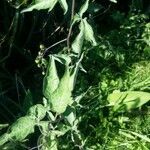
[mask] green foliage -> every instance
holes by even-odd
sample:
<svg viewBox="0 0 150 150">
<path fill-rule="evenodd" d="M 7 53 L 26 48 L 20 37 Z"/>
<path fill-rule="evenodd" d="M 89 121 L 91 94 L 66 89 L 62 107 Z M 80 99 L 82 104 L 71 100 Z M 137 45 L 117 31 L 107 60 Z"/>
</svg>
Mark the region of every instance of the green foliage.
<svg viewBox="0 0 150 150">
<path fill-rule="evenodd" d="M 113 111 L 131 111 L 129 110 L 137 108 L 143 105 L 149 101 L 150 99 L 150 93 L 144 92 L 135 91 L 131 91 L 121 92 L 116 91 L 112 93 L 113 94 L 108 95 L 108 100 L 109 104 L 113 106 Z"/>
<path fill-rule="evenodd" d="M 129 149 L 146 150 L 150 149 L 150 139 L 149 135 L 150 127 L 149 107 L 150 93 L 150 64 L 149 60 L 150 56 L 150 26 L 147 8 L 145 2 L 138 0 L 129 2 L 112 0 L 102 1 L 92 1 L 88 0 L 78 1 L 60 0 L 42 0 L 22 1 L 18 0 L 8 1 L 2 0 L 0 7 L 0 20 L 2 16 L 2 31 L 0 30 L 0 57 L 0 114 L 2 119 L 0 121 L 0 149 L 16 150 L 19 149 L 31 149 L 50 150 L 73 150 L 77 149 L 96 150 L 100 150 L 111 149 L 115 150 Z"/>
<path fill-rule="evenodd" d="M 35 9 L 37 10 L 48 9 L 49 9 L 50 12 L 52 9 L 53 9 L 57 2 L 57 0 L 35 0 L 35 2 L 34 2 L 27 8 L 23 10 L 22 9 L 22 13 L 27 12 L 29 12 Z"/>
<path fill-rule="evenodd" d="M 8 141 L 14 140 L 15 141 L 21 141 L 25 139 L 28 135 L 34 132 L 35 120 L 34 120 L 29 116 L 24 116 L 26 117 L 22 117 L 17 120 L 14 124 L 12 124 L 8 131 L 8 133 L 5 133 L 5 134 L 1 136 L 0 141 L 0 146 L 1 146 L 7 142 Z"/>
</svg>

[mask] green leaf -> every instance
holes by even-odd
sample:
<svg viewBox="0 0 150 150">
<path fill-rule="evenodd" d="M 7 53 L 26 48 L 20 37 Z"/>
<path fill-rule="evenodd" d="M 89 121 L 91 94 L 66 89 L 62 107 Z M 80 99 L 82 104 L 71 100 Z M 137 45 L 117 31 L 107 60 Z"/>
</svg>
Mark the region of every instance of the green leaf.
<svg viewBox="0 0 150 150">
<path fill-rule="evenodd" d="M 80 58 L 76 63 L 72 71 L 72 74 L 70 76 L 70 90 L 73 91 L 75 85 L 78 72 L 81 62 L 83 58 L 83 53 Z"/>
<path fill-rule="evenodd" d="M 64 14 L 66 14 L 68 10 L 68 5 L 66 1 L 67 0 L 58 0 L 58 1 L 63 9 L 64 10 Z"/>
<path fill-rule="evenodd" d="M 85 39 L 90 42 L 91 42 L 92 45 L 95 46 L 97 45 L 97 43 L 95 39 L 93 30 L 90 24 L 88 23 L 86 18 L 84 19 L 83 20 L 85 28 L 84 31 L 85 29 L 84 33 L 85 31 Z"/>
<path fill-rule="evenodd" d="M 10 128 L 8 133 L 11 138 L 16 141 L 22 141 L 24 139 L 30 134 L 34 132 L 35 120 L 34 121 L 31 117 L 27 116 L 24 116 L 26 117 L 22 117 L 20 118 L 13 124 L 12 125 Z"/>
<path fill-rule="evenodd" d="M 0 137 L 0 146 L 4 145 L 9 139 L 9 134 L 6 133 L 1 136 Z"/>
<path fill-rule="evenodd" d="M 71 48 L 72 46 L 72 51 L 77 54 L 80 55 L 83 44 L 84 38 L 84 24 L 82 20 L 81 21 L 79 26 L 80 32 L 77 36 L 73 42 Z"/>
<path fill-rule="evenodd" d="M 0 124 L 0 130 L 4 128 L 8 127 L 9 124 Z"/>
<path fill-rule="evenodd" d="M 29 110 L 27 114 L 34 119 L 42 120 L 45 116 L 46 114 L 46 109 L 43 105 L 39 104 L 35 104 L 37 105 L 32 106 Z"/>
<path fill-rule="evenodd" d="M 134 91 L 127 91 L 125 92 L 113 92 L 112 94 L 108 95 L 108 98 L 107 99 L 110 104 L 111 105 L 113 106 L 113 110 L 116 111 L 129 111 L 129 110 L 137 108 L 148 102 L 150 99 L 150 93 L 146 92 Z"/>
<path fill-rule="evenodd" d="M 62 78 L 61 79 L 57 89 L 56 89 L 52 95 L 50 100 L 49 101 L 51 105 L 51 109 L 55 112 L 57 112 L 59 114 L 64 112 L 69 104 L 71 103 L 71 91 L 69 87 L 70 77 L 69 66 L 66 66 L 65 72 Z"/>
<path fill-rule="evenodd" d="M 126 137 L 131 139 L 135 139 L 136 138 L 132 135 L 123 131 L 119 130 L 119 134 L 120 134 Z"/>
<path fill-rule="evenodd" d="M 64 116 L 70 125 L 73 126 L 74 122 L 76 118 L 76 112 L 75 108 L 71 107 L 68 107 L 65 112 L 64 115 Z"/>
<path fill-rule="evenodd" d="M 121 130 L 119 131 L 123 131 L 131 134 L 137 137 L 142 139 L 143 140 L 147 142 L 150 142 L 150 138 L 149 138 L 145 135 L 140 134 L 132 131 L 126 130 Z"/>
<path fill-rule="evenodd" d="M 40 129 L 42 132 L 42 134 L 47 134 L 49 131 L 49 127 L 50 121 L 40 121 L 38 124 L 39 127 L 40 125 Z"/>
<path fill-rule="evenodd" d="M 34 127 L 36 122 L 31 117 L 27 116 L 19 118 L 14 124 L 13 123 L 9 129 L 8 133 L 3 134 L 0 138 L 0 146 L 6 143 L 7 141 L 12 140 L 17 141 L 21 141 L 25 139 L 28 135 L 34 132 Z"/>
<path fill-rule="evenodd" d="M 33 3 L 27 8 L 21 11 L 21 13 L 33 11 L 35 9 L 36 10 L 49 9 L 50 12 L 52 9 L 53 9 L 57 2 L 57 0 L 35 0 L 35 3 Z"/>
<path fill-rule="evenodd" d="M 89 0 L 86 0 L 86 1 L 81 7 L 78 14 L 79 14 L 79 15 L 82 19 L 83 14 L 87 11 L 89 4 Z"/>
<path fill-rule="evenodd" d="M 53 56 L 51 54 L 50 59 L 50 61 L 48 66 L 46 74 L 43 80 L 43 92 L 44 96 L 48 99 L 51 99 L 51 94 L 55 91 L 58 86 L 59 82 L 59 79 L 57 73 L 55 61 Z"/>
<path fill-rule="evenodd" d="M 145 135 L 140 134 L 135 132 L 129 131 L 130 132 L 134 135 L 140 138 L 145 141 L 150 142 L 150 138 L 149 138 Z"/>
<path fill-rule="evenodd" d="M 42 145 L 41 149 L 44 150 L 58 150 L 57 147 L 57 139 L 55 134 L 51 133 L 52 134 L 46 135 L 47 136 L 42 135 L 39 140 L 39 145 Z"/>
<path fill-rule="evenodd" d="M 70 56 L 69 56 L 65 54 L 57 54 L 53 55 L 55 60 L 56 60 L 62 64 L 67 65 L 69 65 L 71 63 L 71 59 Z"/>
</svg>

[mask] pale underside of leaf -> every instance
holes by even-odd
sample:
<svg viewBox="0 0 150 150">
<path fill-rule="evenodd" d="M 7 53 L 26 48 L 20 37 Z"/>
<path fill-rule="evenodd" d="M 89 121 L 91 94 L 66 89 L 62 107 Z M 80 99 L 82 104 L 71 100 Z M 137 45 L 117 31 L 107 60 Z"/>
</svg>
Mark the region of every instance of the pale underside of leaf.
<svg viewBox="0 0 150 150">
<path fill-rule="evenodd" d="M 84 19 L 83 20 L 85 28 L 85 39 L 90 42 L 91 42 L 92 45 L 95 46 L 97 45 L 97 43 L 95 39 L 93 30 L 90 24 L 88 23 L 86 18 Z"/>
<path fill-rule="evenodd" d="M 51 94 L 55 91 L 58 86 L 59 82 L 59 78 L 57 72 L 55 61 L 54 57 L 52 56 L 50 56 L 50 60 L 47 70 L 46 74 L 43 81 L 43 93 L 46 98 L 49 99 L 51 98 Z"/>
<path fill-rule="evenodd" d="M 70 47 L 72 47 L 72 51 L 77 54 L 80 55 L 82 49 L 84 38 L 84 24 L 82 20 L 81 21 L 79 26 L 80 32 L 79 33 L 73 42 L 72 46 Z"/>
<path fill-rule="evenodd" d="M 21 13 L 33 11 L 35 9 L 36 10 L 49 9 L 50 12 L 54 7 L 57 2 L 57 0 L 37 0 L 39 1 L 35 1 L 35 3 L 30 5 L 29 7 L 21 11 Z"/>
<path fill-rule="evenodd" d="M 59 114 L 64 112 L 65 111 L 67 106 L 71 103 L 71 90 L 69 88 L 70 77 L 69 66 L 66 66 L 66 69 L 64 74 L 60 81 L 60 82 L 57 89 L 54 92 L 51 97 L 50 103 L 51 105 L 52 110 L 55 112 L 59 113 Z"/>
</svg>

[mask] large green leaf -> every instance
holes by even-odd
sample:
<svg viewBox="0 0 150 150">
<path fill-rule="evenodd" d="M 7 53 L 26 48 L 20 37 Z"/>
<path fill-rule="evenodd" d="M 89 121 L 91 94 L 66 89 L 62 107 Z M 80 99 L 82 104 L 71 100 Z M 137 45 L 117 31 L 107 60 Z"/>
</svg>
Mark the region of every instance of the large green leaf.
<svg viewBox="0 0 150 150">
<path fill-rule="evenodd" d="M 27 116 L 19 118 L 13 125 L 12 123 L 12 126 L 10 128 L 8 133 L 11 138 L 16 141 L 22 141 L 24 139 L 30 134 L 34 132 L 34 127 L 36 122 L 31 117 Z"/>
<path fill-rule="evenodd" d="M 82 19 L 83 14 L 85 13 L 88 8 L 89 4 L 89 0 L 86 0 L 85 2 L 81 7 L 78 14 L 79 14 Z"/>
<path fill-rule="evenodd" d="M 116 111 L 129 111 L 129 110 L 137 108 L 141 106 L 150 100 L 150 93 L 146 92 L 134 91 L 127 91 L 125 92 L 113 92 L 112 94 L 108 95 L 108 98 L 107 99 L 110 104 L 111 105 L 113 106 L 113 110 Z"/>
<path fill-rule="evenodd" d="M 23 117 L 19 118 L 14 124 L 13 123 L 9 129 L 8 133 L 6 133 L 0 137 L 0 146 L 6 143 L 7 141 L 12 140 L 17 141 L 21 141 L 25 139 L 28 135 L 34 132 L 34 127 L 36 123 L 35 120 L 28 116 Z"/>
<path fill-rule="evenodd" d="M 54 57 L 51 55 L 50 57 L 50 61 L 48 66 L 46 74 L 43 81 L 43 92 L 44 96 L 48 99 L 51 99 L 51 94 L 55 91 L 58 86 L 59 82 L 59 79 L 57 73 L 55 61 Z"/>
<path fill-rule="evenodd" d="M 84 19 L 83 20 L 85 28 L 84 30 L 86 31 L 84 31 L 85 35 L 85 39 L 90 42 L 91 42 L 92 45 L 95 46 L 97 45 L 97 43 L 95 39 L 93 30 L 90 24 L 88 23 L 86 18 Z"/>
<path fill-rule="evenodd" d="M 58 0 L 35 0 L 35 2 L 33 3 L 27 8 L 21 11 L 21 13 L 33 11 L 35 9 L 36 10 L 49 9 L 50 12 L 54 7 L 56 4 Z"/>
<path fill-rule="evenodd" d="M 64 112 L 69 104 L 71 103 L 71 91 L 69 87 L 70 77 L 69 66 L 66 66 L 65 72 L 62 78 L 61 79 L 57 89 L 56 89 L 52 95 L 50 100 L 49 101 L 51 105 L 51 109 L 55 112 L 57 112 L 59 114 Z"/>
<path fill-rule="evenodd" d="M 67 0 L 58 0 L 58 1 L 63 9 L 64 11 L 64 13 L 65 15 L 68 10 L 68 5 L 66 1 Z"/>
<path fill-rule="evenodd" d="M 82 20 L 81 21 L 79 26 L 80 32 L 79 33 L 73 42 L 71 48 L 72 46 L 72 51 L 77 54 L 80 55 L 83 44 L 84 38 L 84 24 Z"/>
</svg>

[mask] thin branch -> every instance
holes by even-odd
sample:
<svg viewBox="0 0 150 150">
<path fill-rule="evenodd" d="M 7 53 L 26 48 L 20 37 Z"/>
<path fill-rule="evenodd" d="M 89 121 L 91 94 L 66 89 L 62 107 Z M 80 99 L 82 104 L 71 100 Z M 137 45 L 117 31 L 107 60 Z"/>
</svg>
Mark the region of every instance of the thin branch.
<svg viewBox="0 0 150 150">
<path fill-rule="evenodd" d="M 66 41 L 67 41 L 67 38 L 66 38 L 62 40 L 57 42 L 49 47 L 45 49 L 43 56 L 44 56 L 47 51 L 53 47 L 57 45 Z"/>
<path fill-rule="evenodd" d="M 69 50 L 70 47 L 70 39 L 72 31 L 73 25 L 71 24 L 69 29 L 69 32 L 67 38 L 67 46 Z M 72 0 L 72 4 L 71 15 L 71 23 L 73 23 L 72 22 L 74 16 L 75 10 L 75 0 Z"/>
</svg>

